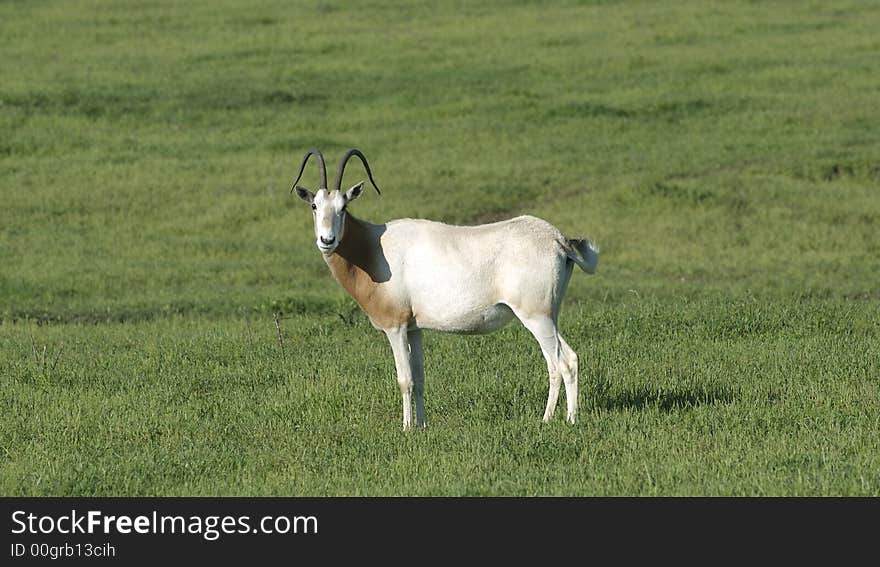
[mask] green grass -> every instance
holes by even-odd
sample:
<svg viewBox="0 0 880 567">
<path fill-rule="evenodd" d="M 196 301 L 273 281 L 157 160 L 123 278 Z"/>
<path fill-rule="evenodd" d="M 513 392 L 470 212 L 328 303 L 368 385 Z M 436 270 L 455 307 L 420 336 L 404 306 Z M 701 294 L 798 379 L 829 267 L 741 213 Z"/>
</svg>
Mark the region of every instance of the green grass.
<svg viewBox="0 0 880 567">
<path fill-rule="evenodd" d="M 786 2 L 522 2 L 460 3 L 222 2 L 0 2 L 0 444 L 0 495 L 250 495 L 399 494 L 880 495 L 880 108 L 877 97 L 880 6 L 856 1 L 794 6 Z M 332 279 L 315 246 L 308 210 L 287 192 L 302 153 L 317 144 L 332 163 L 350 146 L 364 150 L 384 195 L 360 198 L 354 213 L 374 222 L 406 215 L 470 224 L 527 213 L 543 216 L 571 236 L 590 235 L 603 248 L 597 276 L 574 275 L 561 316 L 561 330 L 581 358 L 581 413 L 578 425 L 540 424 L 547 387 L 546 369 L 536 343 L 518 324 L 484 338 L 426 334 L 428 430 L 403 434 L 390 348 Z M 283 313 L 284 353 L 279 347 L 273 317 Z M 353 163 L 346 179 L 353 183 L 363 175 Z M 304 182 L 313 188 L 318 174 L 310 168 Z"/>
</svg>

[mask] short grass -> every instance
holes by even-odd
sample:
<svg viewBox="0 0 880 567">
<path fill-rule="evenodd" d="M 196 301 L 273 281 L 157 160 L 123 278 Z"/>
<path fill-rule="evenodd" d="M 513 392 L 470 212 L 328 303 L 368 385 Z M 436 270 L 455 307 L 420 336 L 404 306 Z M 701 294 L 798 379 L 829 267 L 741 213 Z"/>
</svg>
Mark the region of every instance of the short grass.
<svg viewBox="0 0 880 567">
<path fill-rule="evenodd" d="M 880 109 L 878 97 L 880 6 L 861 2 L 803 5 L 780 2 L 486 2 L 364 2 L 30 2 L 0 2 L 0 494 L 11 495 L 436 495 L 821 495 L 880 494 Z M 547 219 L 572 236 L 588 235 L 603 248 L 597 276 L 575 275 L 561 316 L 561 330 L 581 357 L 581 413 L 578 425 L 540 424 L 547 382 L 539 347 L 518 324 L 486 337 L 426 335 L 428 430 L 403 434 L 390 348 L 331 279 L 314 246 L 309 211 L 286 193 L 304 150 L 317 144 L 333 162 L 350 146 L 366 152 L 384 195 L 359 199 L 355 213 L 373 222 L 406 215 L 470 224 L 529 212 Z M 346 179 L 354 184 L 362 174 L 353 162 Z"/>
</svg>

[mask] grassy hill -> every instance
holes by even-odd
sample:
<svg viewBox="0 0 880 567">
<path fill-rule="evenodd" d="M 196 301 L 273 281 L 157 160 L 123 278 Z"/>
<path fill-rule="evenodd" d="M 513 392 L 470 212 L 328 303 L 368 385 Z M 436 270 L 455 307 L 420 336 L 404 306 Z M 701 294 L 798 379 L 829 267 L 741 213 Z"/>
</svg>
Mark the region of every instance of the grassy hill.
<svg viewBox="0 0 880 567">
<path fill-rule="evenodd" d="M 783 2 L 522 2 L 257 2 L 0 2 L 0 463 L 0 495 L 327 494 L 880 494 L 880 142 L 878 94 L 880 6 L 859 1 L 796 6 Z M 407 216 L 470 224 L 530 213 L 546 219 L 571 236 L 591 236 L 603 249 L 597 276 L 574 275 L 560 319 L 562 332 L 581 358 L 581 416 L 577 426 L 539 423 L 547 388 L 545 364 L 531 336 L 518 323 L 485 338 L 426 334 L 428 431 L 400 433 L 400 401 L 389 347 L 330 276 L 316 249 L 307 207 L 287 193 L 304 150 L 320 146 L 330 169 L 349 146 L 365 151 L 384 195 L 367 194 L 354 205 L 354 214 L 374 222 Z M 351 185 L 364 176 L 353 162 L 345 178 Z M 318 171 L 309 168 L 304 184 L 314 188 Z"/>
</svg>

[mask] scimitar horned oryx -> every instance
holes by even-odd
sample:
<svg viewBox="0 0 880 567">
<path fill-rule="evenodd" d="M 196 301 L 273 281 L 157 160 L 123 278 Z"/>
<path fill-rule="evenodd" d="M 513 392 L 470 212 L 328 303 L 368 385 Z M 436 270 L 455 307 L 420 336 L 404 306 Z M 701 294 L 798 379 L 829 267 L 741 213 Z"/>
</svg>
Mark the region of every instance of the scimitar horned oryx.
<svg viewBox="0 0 880 567">
<path fill-rule="evenodd" d="M 568 239 L 552 224 L 530 215 L 477 226 L 454 226 L 434 221 L 404 218 L 376 225 L 352 216 L 348 206 L 363 193 L 363 181 L 342 192 L 341 185 L 346 164 L 353 155 L 361 159 L 372 186 L 380 194 L 365 156 L 358 149 L 350 149 L 340 161 L 332 189 L 328 189 L 326 166 L 321 152 L 311 148 L 305 155 L 291 190 L 312 207 L 316 244 L 336 281 L 351 295 L 375 327 L 384 332 L 390 342 L 403 401 L 403 429 L 426 425 L 424 402 L 425 378 L 422 345 L 423 328 L 454 333 L 480 334 L 494 332 L 516 316 L 538 341 L 549 371 L 549 392 L 543 420 L 548 422 L 555 412 L 561 384 L 565 384 L 568 422 L 575 423 L 578 406 L 578 356 L 560 334 L 557 325 L 560 306 L 575 263 L 587 273 L 595 273 L 599 251 L 589 239 Z M 320 186 L 314 193 L 297 185 L 311 155 L 316 157 L 321 170 Z"/>
</svg>

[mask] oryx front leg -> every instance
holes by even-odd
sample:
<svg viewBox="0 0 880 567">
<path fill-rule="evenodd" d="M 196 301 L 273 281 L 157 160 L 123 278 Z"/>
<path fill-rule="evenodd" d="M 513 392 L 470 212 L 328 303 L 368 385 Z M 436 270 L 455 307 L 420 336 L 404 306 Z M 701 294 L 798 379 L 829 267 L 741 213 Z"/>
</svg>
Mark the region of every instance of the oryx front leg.
<svg viewBox="0 0 880 567">
<path fill-rule="evenodd" d="M 384 330 L 389 340 L 393 353 L 395 364 L 398 384 L 401 390 L 403 407 L 403 430 L 409 430 L 413 424 L 412 399 L 414 382 L 411 361 L 411 347 L 406 325 L 402 327 Z"/>
<path fill-rule="evenodd" d="M 413 392 L 415 400 L 415 424 L 420 427 L 426 427 L 426 422 L 424 400 L 425 375 L 424 370 L 422 342 L 422 331 L 419 329 L 408 332 L 408 337 L 410 348 L 410 366 L 413 378 Z"/>
</svg>

